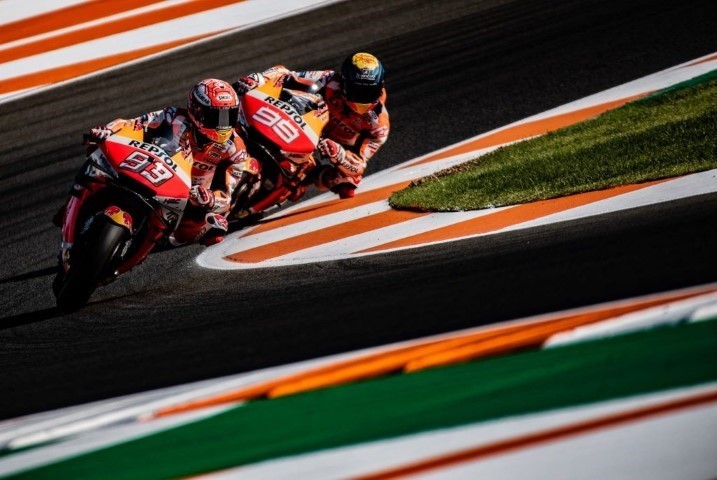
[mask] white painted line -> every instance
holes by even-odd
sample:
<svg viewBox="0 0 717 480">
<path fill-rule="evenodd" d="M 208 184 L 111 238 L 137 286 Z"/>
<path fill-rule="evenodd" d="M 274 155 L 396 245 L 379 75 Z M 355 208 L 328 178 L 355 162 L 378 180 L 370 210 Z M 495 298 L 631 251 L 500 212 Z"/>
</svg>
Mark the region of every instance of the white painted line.
<svg viewBox="0 0 717 480">
<path fill-rule="evenodd" d="M 717 458 L 714 454 L 715 433 L 717 429 L 717 404 L 712 403 L 653 417 L 611 428 L 602 429 L 560 441 L 547 443 L 464 464 L 410 477 L 425 480 L 485 479 L 521 480 L 527 477 L 556 480 L 640 479 L 661 480 L 713 478 L 717 469 Z"/>
<path fill-rule="evenodd" d="M 10 42 L 0 44 L 0 52 L 8 49 L 46 39 L 51 38 L 68 33 L 96 26 L 106 24 L 118 20 L 160 10 L 178 5 L 187 3 L 193 0 L 163 0 L 163 1 L 146 6 L 93 20 L 91 21 L 47 32 L 33 36 L 23 38 Z"/>
<path fill-rule="evenodd" d="M 360 256 L 373 255 L 373 253 L 357 253 L 362 250 L 377 246 L 387 242 L 401 239 L 414 234 L 422 233 L 459 222 L 473 219 L 494 214 L 513 207 L 463 212 L 455 212 L 432 214 L 412 220 L 358 234 L 275 258 L 257 264 L 247 263 L 237 264 L 244 268 L 260 268 L 268 266 L 292 265 L 341 259 L 346 257 L 346 252 L 353 252 L 354 256 Z"/>
<path fill-rule="evenodd" d="M 98 429 L 80 436 L 68 439 L 67 441 L 13 454 L 0 458 L 0 476 L 15 474 L 30 469 L 36 468 L 63 460 L 72 457 L 105 448 L 156 433 L 160 431 L 201 420 L 225 411 L 230 407 L 223 406 L 171 417 L 164 418 L 150 423 L 135 423 L 116 425 L 112 428 Z"/>
<path fill-rule="evenodd" d="M 688 320 L 691 322 L 700 322 L 704 321 L 717 320 L 717 302 L 701 307 L 691 314 Z"/>
<path fill-rule="evenodd" d="M 227 29 L 223 34 L 196 41 L 132 61 L 126 62 L 79 77 L 41 87 L 27 89 L 23 92 L 11 92 L 0 97 L 0 103 L 17 99 L 84 78 L 102 74 L 108 71 L 160 57 L 170 53 L 243 30 L 345 0 L 247 0 L 239 3 L 152 25 L 43 53 L 0 64 L 0 81 L 85 61 L 93 60 L 152 46 Z"/>
<path fill-rule="evenodd" d="M 627 334 L 661 326 L 667 326 L 688 322 L 694 314 L 705 308 L 711 308 L 717 312 L 717 293 L 711 293 L 705 295 L 638 311 L 593 324 L 583 326 L 551 336 L 544 344 L 544 348 L 556 347 L 576 343 Z"/>
<path fill-rule="evenodd" d="M 714 169 L 674 179 L 656 185 L 603 200 L 591 204 L 557 213 L 508 228 L 502 231 L 528 228 L 593 216 L 656 204 L 711 193 L 717 190 L 717 169 Z"/>
<path fill-rule="evenodd" d="M 26 0 L 3 0 L 1 5 L 2 9 L 2 14 L 0 17 L 0 25 L 3 25 L 22 20 L 64 8 L 85 3 L 90 0 L 34 0 L 30 1 Z"/>
<path fill-rule="evenodd" d="M 241 232 L 239 238 L 232 239 L 233 243 L 226 246 L 226 251 L 231 251 L 239 239 L 242 239 L 241 247 L 251 248 L 279 241 L 285 238 L 301 235 L 305 233 L 313 232 L 330 226 L 339 225 L 344 223 L 387 211 L 392 210 L 384 199 L 383 200 L 352 209 L 334 213 L 322 217 L 301 222 L 289 225 L 280 229 L 276 229 L 251 235 L 251 229 L 245 233 Z"/>
</svg>

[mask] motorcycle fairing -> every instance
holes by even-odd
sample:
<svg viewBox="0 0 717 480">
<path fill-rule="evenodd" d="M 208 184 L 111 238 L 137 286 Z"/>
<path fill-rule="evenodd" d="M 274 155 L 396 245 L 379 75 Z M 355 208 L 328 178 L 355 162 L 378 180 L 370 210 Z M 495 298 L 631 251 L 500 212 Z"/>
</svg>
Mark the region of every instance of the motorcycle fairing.
<svg viewBox="0 0 717 480">
<path fill-rule="evenodd" d="M 285 152 L 300 154 L 308 154 L 313 152 L 318 141 L 323 127 L 328 121 L 328 113 L 324 112 L 311 111 L 302 115 L 290 104 L 279 99 L 281 88 L 268 83 L 246 93 L 242 98 L 242 105 L 244 117 L 248 125 L 252 127 Z"/>
<path fill-rule="evenodd" d="M 157 197 L 166 197 L 180 200 L 188 198 L 188 192 L 191 186 L 191 159 L 187 159 L 180 153 L 170 156 L 158 146 L 120 135 L 113 135 L 104 142 L 101 146 L 106 159 L 115 171 L 120 171 L 133 180 L 151 189 Z"/>
<path fill-rule="evenodd" d="M 312 131 L 316 134 L 317 141 L 329 119 L 329 114 L 328 109 L 324 108 L 323 110 L 313 110 L 301 115 L 301 117 Z M 278 85 L 268 82 L 256 88 L 255 91 L 258 91 L 276 99 L 280 98 L 283 89 L 282 84 Z M 313 94 L 311 95 L 321 97 L 319 94 Z M 293 92 L 300 93 L 290 89 L 286 89 Z"/>
</svg>

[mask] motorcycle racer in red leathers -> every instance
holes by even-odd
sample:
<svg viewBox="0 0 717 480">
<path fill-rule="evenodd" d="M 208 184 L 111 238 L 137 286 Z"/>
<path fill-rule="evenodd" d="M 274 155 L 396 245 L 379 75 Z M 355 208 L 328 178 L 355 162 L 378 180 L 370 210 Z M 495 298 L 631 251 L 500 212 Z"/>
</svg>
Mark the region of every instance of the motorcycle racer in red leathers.
<svg viewBox="0 0 717 480">
<path fill-rule="evenodd" d="M 117 119 L 104 126 L 94 127 L 86 137 L 88 146 L 101 142 L 128 125 L 137 130 L 144 129 L 146 138 L 152 138 L 152 133 L 171 129 L 172 134 L 187 153 L 191 153 L 193 159 L 191 176 L 192 184 L 188 206 L 179 225 L 170 238 L 170 242 L 175 245 L 199 241 L 206 246 L 222 241 L 228 227 L 224 214 L 229 211 L 232 193 L 241 174 L 242 166 L 250 160 L 244 143 L 234 130 L 238 118 L 239 102 L 236 93 L 228 83 L 218 79 L 205 79 L 193 87 L 189 93 L 186 109 L 170 107 L 162 110 L 147 113 L 134 119 Z M 62 217 L 62 208 L 52 221 L 57 224 Z"/>
<path fill-rule="evenodd" d="M 339 73 L 333 70 L 296 72 L 279 65 L 260 73 L 254 73 L 241 78 L 232 85 L 240 96 L 266 82 L 279 82 L 288 88 L 322 95 L 330 112 L 330 120 L 323 132 L 324 137 L 318 145 L 322 155 L 332 162 L 316 172 L 316 186 L 321 189 L 329 189 L 344 198 L 353 197 L 355 188 L 359 185 L 368 162 L 387 140 L 390 128 L 389 116 L 385 106 L 384 68 L 380 61 L 371 54 L 358 52 L 345 59 Z M 307 187 L 299 186 L 302 191 L 296 192 L 293 198 L 299 198 Z"/>
</svg>

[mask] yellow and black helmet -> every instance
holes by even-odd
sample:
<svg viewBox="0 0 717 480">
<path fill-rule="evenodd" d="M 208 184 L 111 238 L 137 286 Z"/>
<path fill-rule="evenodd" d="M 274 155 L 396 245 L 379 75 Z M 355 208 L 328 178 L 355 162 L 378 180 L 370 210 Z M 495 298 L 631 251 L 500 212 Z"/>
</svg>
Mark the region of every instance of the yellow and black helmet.
<svg viewBox="0 0 717 480">
<path fill-rule="evenodd" d="M 379 102 L 384 88 L 384 68 L 380 61 L 373 55 L 365 52 L 358 52 L 347 57 L 341 65 L 341 88 L 347 104 L 352 110 L 362 114 L 373 108 Z"/>
</svg>

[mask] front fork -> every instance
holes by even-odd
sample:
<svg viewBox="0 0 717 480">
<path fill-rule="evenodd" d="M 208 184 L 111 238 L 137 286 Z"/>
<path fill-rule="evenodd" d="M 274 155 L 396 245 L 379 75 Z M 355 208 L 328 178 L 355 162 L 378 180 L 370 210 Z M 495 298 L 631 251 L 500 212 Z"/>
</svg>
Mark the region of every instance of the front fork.
<svg viewBox="0 0 717 480">
<path fill-rule="evenodd" d="M 90 195 L 91 191 L 78 185 L 75 185 L 66 205 L 64 215 L 62 227 L 62 237 L 60 253 L 60 260 L 62 267 L 66 273 L 69 268 L 70 260 L 70 250 L 74 243 L 75 239 L 76 225 L 82 205 Z"/>
</svg>

